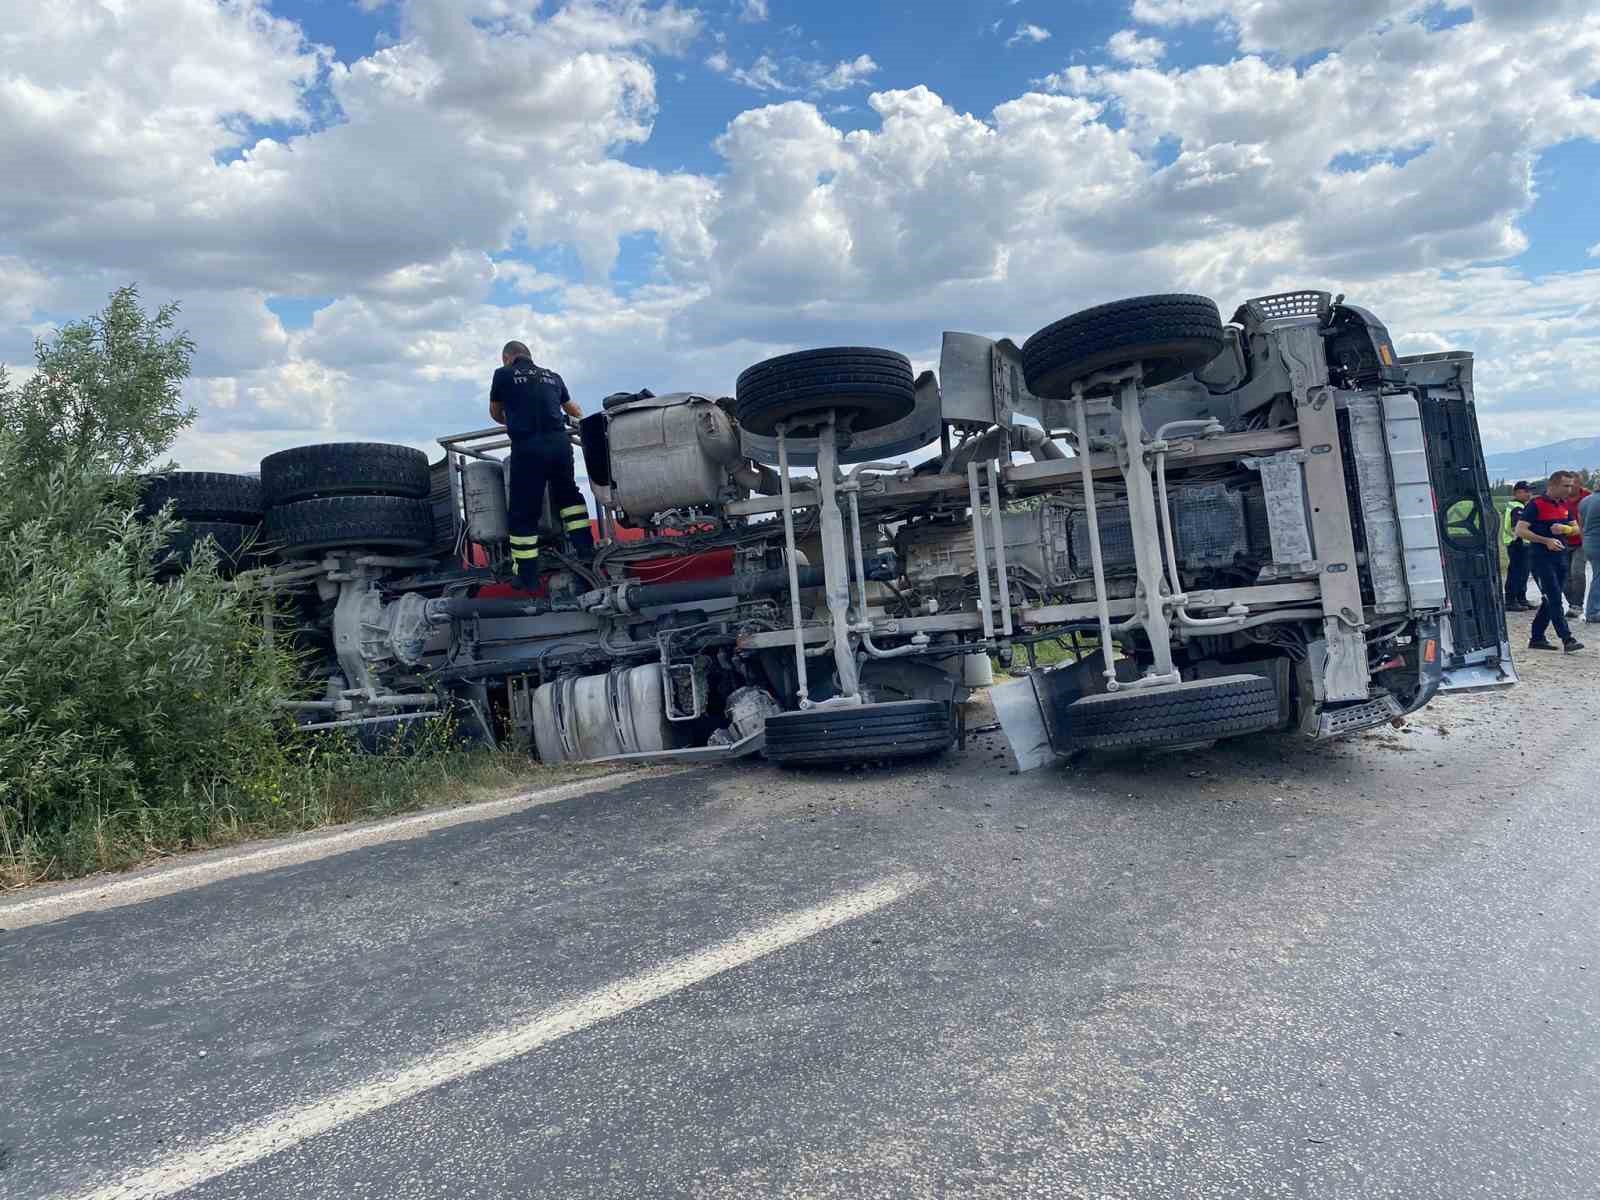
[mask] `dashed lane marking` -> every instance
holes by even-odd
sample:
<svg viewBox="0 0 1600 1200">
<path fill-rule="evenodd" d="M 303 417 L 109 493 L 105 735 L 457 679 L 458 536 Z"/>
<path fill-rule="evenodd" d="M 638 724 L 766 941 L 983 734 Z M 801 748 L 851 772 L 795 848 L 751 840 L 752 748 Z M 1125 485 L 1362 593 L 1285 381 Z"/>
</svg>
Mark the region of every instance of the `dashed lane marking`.
<svg viewBox="0 0 1600 1200">
<path fill-rule="evenodd" d="M 199 1147 L 134 1170 L 84 1193 L 57 1193 L 62 1200 L 161 1200 L 299 1145 L 315 1137 L 449 1083 L 526 1055 L 562 1038 L 762 958 L 838 926 L 873 913 L 921 889 L 927 882 L 913 873 L 888 878 L 780 918 L 731 939 L 628 978 L 608 983 L 566 1004 L 532 1014 L 525 1021 L 449 1047 L 395 1074 L 358 1084 L 308 1104 L 279 1110 L 261 1121 L 236 1128 Z"/>
</svg>

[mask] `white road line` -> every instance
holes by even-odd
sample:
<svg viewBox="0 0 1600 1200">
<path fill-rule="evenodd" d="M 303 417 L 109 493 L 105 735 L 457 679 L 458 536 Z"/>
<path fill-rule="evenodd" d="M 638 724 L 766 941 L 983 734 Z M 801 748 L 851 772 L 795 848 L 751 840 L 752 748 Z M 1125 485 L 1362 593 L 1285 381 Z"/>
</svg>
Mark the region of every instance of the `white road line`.
<svg viewBox="0 0 1600 1200">
<path fill-rule="evenodd" d="M 253 850 L 204 855 L 197 861 L 135 873 L 109 881 L 97 880 L 51 889 L 34 898 L 0 902 L 0 928 L 15 929 L 92 911 L 129 905 L 219 881 L 334 856 L 373 845 L 416 838 L 455 825 L 492 819 L 529 808 L 556 803 L 584 793 L 618 786 L 646 776 L 647 772 L 631 771 L 597 776 L 509 798 L 425 812 L 356 826 L 336 832 L 298 837 Z"/>
<path fill-rule="evenodd" d="M 568 1035 L 657 1000 L 883 908 L 921 889 L 927 882 L 913 873 L 889 878 L 788 915 L 729 940 L 626 979 L 604 985 L 567 1004 L 531 1015 L 526 1022 L 450 1047 L 391 1076 L 356 1085 L 303 1107 L 283 1109 L 254 1124 L 241 1126 L 204 1145 L 71 1197 L 75 1200 L 160 1200 L 291 1148 L 345 1124 L 464 1077 L 522 1056 Z"/>
</svg>

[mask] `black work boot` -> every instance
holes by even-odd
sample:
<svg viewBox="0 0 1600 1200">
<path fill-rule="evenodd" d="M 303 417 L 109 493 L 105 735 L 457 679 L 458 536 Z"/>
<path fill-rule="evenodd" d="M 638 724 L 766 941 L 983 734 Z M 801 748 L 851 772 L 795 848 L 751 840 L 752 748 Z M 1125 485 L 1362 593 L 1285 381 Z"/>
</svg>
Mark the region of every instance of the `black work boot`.
<svg viewBox="0 0 1600 1200">
<path fill-rule="evenodd" d="M 1565 653 L 1573 653 L 1584 649 L 1584 645 L 1574 637 L 1569 637 L 1563 641 L 1562 648 Z"/>
<path fill-rule="evenodd" d="M 1529 641 L 1528 648 L 1530 650 L 1556 651 L 1557 647 L 1543 638 Z"/>
</svg>

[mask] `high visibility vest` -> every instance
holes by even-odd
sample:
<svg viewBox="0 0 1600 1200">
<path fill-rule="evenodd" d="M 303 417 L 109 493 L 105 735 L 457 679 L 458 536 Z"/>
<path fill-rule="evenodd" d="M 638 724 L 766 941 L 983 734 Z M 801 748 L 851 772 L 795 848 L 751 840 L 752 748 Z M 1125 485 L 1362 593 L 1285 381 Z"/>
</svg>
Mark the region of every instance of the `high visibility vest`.
<svg viewBox="0 0 1600 1200">
<path fill-rule="evenodd" d="M 1523 506 L 1514 500 L 1503 511 L 1502 529 L 1504 543 L 1510 544 L 1516 541 L 1515 528 L 1516 521 L 1514 514 L 1518 514 Z"/>
</svg>

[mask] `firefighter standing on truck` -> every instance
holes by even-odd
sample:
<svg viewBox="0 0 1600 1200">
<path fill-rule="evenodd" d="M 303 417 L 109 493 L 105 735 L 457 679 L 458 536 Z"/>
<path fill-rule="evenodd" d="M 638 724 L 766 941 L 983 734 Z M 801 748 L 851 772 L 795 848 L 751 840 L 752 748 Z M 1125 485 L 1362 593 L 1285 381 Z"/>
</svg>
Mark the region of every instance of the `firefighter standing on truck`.
<svg viewBox="0 0 1600 1200">
<path fill-rule="evenodd" d="M 586 504 L 576 483 L 572 448 L 564 416 L 581 417 L 581 408 L 572 400 L 561 375 L 534 363 L 527 345 L 511 340 L 502 349 L 502 367 L 494 372 L 490 397 L 490 418 L 506 427 L 511 441 L 508 519 L 512 560 L 519 583 L 531 589 L 538 585 L 540 544 L 538 529 L 547 485 L 556 517 L 578 557 L 589 558 L 594 548 Z"/>
</svg>

